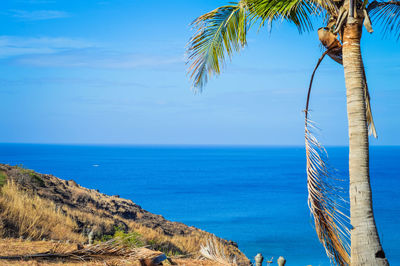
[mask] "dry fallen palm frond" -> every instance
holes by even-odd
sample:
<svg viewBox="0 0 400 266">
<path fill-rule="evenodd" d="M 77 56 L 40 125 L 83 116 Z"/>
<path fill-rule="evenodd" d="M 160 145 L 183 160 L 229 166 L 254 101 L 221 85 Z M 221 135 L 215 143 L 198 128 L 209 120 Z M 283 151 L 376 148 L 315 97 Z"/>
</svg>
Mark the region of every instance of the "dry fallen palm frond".
<svg viewBox="0 0 400 266">
<path fill-rule="evenodd" d="M 205 258 L 219 263 L 223 265 L 227 265 L 231 266 L 234 265 L 238 265 L 237 260 L 235 256 L 227 256 L 224 251 L 220 246 L 217 239 L 215 238 L 211 238 L 213 239 L 208 239 L 205 244 L 206 245 L 201 245 L 200 250 L 200 254 Z"/>
<path fill-rule="evenodd" d="M 344 199 L 345 192 L 340 185 L 340 180 L 334 178 L 336 172 L 328 165 L 328 156 L 326 151 L 316 138 L 313 133 L 316 128 L 313 122 L 309 120 L 309 103 L 312 84 L 315 73 L 325 56 L 335 47 L 331 48 L 324 52 L 317 64 L 312 74 L 307 96 L 307 100 L 305 112 L 305 141 L 307 164 L 307 175 L 308 197 L 309 207 L 314 219 L 315 228 L 318 236 L 332 262 L 338 265 L 350 265 L 350 259 L 349 253 L 350 249 L 350 224 L 348 214 L 348 203 Z"/>
<path fill-rule="evenodd" d="M 153 251 L 146 248 L 140 248 L 127 246 L 122 239 L 113 239 L 108 241 L 78 249 L 70 251 L 63 248 L 62 245 L 55 245 L 49 252 L 15 256 L 1 256 L 0 259 L 7 260 L 15 260 L 38 259 L 64 259 L 84 261 L 97 260 L 104 260 L 109 258 L 116 257 L 121 260 L 132 261 L 160 257 L 161 261 L 165 256 L 165 255 L 161 258 L 162 253 Z"/>
</svg>

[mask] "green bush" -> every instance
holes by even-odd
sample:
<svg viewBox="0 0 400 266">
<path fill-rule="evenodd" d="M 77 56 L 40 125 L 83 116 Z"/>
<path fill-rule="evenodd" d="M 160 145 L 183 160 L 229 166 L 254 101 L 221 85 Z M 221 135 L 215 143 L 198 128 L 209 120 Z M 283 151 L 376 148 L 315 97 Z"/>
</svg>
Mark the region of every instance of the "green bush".
<svg viewBox="0 0 400 266">
<path fill-rule="evenodd" d="M 146 245 L 145 241 L 144 241 L 142 236 L 139 233 L 135 232 L 131 232 L 125 233 L 121 228 L 117 227 L 115 227 L 115 231 L 114 235 L 103 235 L 101 239 L 102 242 L 107 241 L 114 239 L 120 241 L 124 244 L 131 247 L 142 247 Z"/>
<path fill-rule="evenodd" d="M 116 239 L 123 241 L 123 243 L 129 246 L 136 247 L 140 247 L 145 246 L 145 242 L 140 234 L 136 232 L 132 232 L 126 233 L 125 232 L 121 230 L 117 230 L 115 233 L 113 238 Z"/>
<path fill-rule="evenodd" d="M 105 242 L 110 240 L 113 239 L 113 235 L 102 235 L 102 236 L 100 240 L 101 242 Z"/>
</svg>

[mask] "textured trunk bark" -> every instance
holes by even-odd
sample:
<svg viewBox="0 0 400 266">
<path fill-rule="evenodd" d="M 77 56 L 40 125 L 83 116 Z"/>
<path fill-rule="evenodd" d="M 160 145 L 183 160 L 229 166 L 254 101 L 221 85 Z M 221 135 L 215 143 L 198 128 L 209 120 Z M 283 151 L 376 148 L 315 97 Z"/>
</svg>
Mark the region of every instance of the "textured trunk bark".
<svg viewBox="0 0 400 266">
<path fill-rule="evenodd" d="M 373 213 L 372 200 L 369 172 L 369 154 L 368 131 L 366 116 L 365 96 L 364 91 L 363 66 L 360 47 L 360 42 L 362 30 L 362 22 L 359 20 L 345 26 L 343 38 L 343 62 L 347 95 L 347 106 L 349 133 L 349 163 L 350 185 L 350 215 L 352 227 L 351 234 L 351 266 L 368 265 L 389 265 L 382 248 L 377 230 Z"/>
</svg>

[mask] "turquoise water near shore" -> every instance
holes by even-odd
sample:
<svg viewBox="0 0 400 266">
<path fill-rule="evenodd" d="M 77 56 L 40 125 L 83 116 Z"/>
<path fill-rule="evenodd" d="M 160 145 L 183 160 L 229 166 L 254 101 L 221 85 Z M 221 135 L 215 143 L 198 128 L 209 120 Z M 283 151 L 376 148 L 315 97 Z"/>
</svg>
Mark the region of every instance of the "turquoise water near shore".
<svg viewBox="0 0 400 266">
<path fill-rule="evenodd" d="M 308 210 L 305 168 L 305 153 L 303 147 L 196 147 L 118 146 L 84 146 L 17 144 L 0 144 L 0 162 L 14 165 L 19 164 L 39 172 L 51 174 L 64 179 L 73 179 L 83 186 L 98 189 L 103 193 L 115 195 L 130 199 L 150 212 L 161 214 L 167 219 L 182 222 L 216 234 L 217 236 L 237 242 L 241 250 L 251 259 L 260 251 L 266 258 L 284 256 L 290 265 L 329 265 L 329 262 L 313 228 L 313 222 Z M 400 265 L 399 227 L 400 221 L 400 147 L 372 147 L 370 155 L 371 163 L 371 173 L 376 221 L 385 252 L 392 265 Z M 346 175 L 348 164 L 348 147 L 329 147 L 328 152 L 332 165 Z"/>
</svg>

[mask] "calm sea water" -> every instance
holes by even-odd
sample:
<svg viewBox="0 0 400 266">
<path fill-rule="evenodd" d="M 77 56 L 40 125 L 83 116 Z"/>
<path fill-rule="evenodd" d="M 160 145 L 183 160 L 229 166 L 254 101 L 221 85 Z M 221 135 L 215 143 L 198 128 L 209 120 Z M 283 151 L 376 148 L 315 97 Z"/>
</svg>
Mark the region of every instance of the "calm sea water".
<svg viewBox="0 0 400 266">
<path fill-rule="evenodd" d="M 168 219 L 192 225 L 238 243 L 241 250 L 251 259 L 260 251 L 266 258 L 284 256 L 290 265 L 330 265 L 324 251 L 317 239 L 307 205 L 305 166 L 305 156 L 303 147 L 279 148 L 259 147 L 154 147 L 34 145 L 20 144 L 0 144 L 0 162 L 14 165 L 22 164 L 26 167 L 42 173 L 49 173 L 64 179 L 73 179 L 83 186 L 97 189 L 106 194 L 116 194 L 132 200 L 150 212 L 161 214 Z M 392 265 L 400 265 L 400 200 L 399 196 L 400 184 L 400 147 L 371 147 L 371 181 L 373 188 L 375 214 L 381 239 L 388 258 Z M 346 174 L 348 165 L 347 158 L 348 149 L 344 147 L 328 148 L 331 163 L 340 171 Z"/>
</svg>

